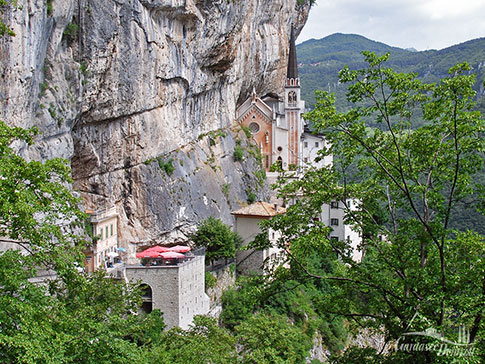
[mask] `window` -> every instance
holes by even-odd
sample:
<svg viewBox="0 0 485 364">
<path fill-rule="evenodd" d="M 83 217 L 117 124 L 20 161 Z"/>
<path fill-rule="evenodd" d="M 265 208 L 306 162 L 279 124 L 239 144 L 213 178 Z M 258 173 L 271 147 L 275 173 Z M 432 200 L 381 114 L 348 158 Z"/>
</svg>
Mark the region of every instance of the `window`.
<svg viewBox="0 0 485 364">
<path fill-rule="evenodd" d="M 332 201 L 331 204 L 331 208 L 337 209 L 339 206 L 338 201 Z"/>
<path fill-rule="evenodd" d="M 315 142 L 315 147 L 319 148 L 317 147 L 319 147 L 319 142 Z"/>
<path fill-rule="evenodd" d="M 253 134 L 255 134 L 259 132 L 260 128 L 259 124 L 255 122 L 251 122 L 249 125 L 250 132 Z"/>
<path fill-rule="evenodd" d="M 308 142 L 305 141 L 304 144 L 304 148 L 307 148 L 308 146 Z"/>
<path fill-rule="evenodd" d="M 99 232 L 100 236 L 100 240 L 104 239 L 103 238 L 103 230 L 101 227 Z"/>
<path fill-rule="evenodd" d="M 306 157 L 304 157 L 304 162 L 307 163 L 308 163 L 308 158 Z"/>
<path fill-rule="evenodd" d="M 288 94 L 288 103 L 291 104 L 295 104 L 297 100 L 297 96 L 295 91 L 290 91 Z"/>
<path fill-rule="evenodd" d="M 108 226 L 106 226 L 105 229 L 105 238 L 108 238 Z"/>
<path fill-rule="evenodd" d="M 278 146 L 277 149 L 278 152 L 280 152 L 284 149 L 280 146 Z"/>
<path fill-rule="evenodd" d="M 113 236 L 113 224 L 111 224 L 110 227 L 110 236 Z"/>
<path fill-rule="evenodd" d="M 331 226 L 338 226 L 339 224 L 339 219 L 335 218 L 332 218 L 330 222 Z"/>
</svg>

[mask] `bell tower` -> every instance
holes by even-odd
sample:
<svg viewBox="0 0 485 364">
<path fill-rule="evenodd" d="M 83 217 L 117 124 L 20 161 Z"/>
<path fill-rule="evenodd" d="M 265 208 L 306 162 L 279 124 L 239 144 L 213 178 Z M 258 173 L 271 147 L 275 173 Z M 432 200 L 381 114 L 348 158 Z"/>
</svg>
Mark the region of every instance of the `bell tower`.
<svg viewBox="0 0 485 364">
<path fill-rule="evenodd" d="M 299 150 L 300 138 L 303 128 L 301 120 L 301 114 L 304 108 L 302 105 L 300 98 L 300 82 L 298 74 L 294 28 L 292 23 L 291 28 L 289 50 L 287 74 L 285 89 L 285 116 L 288 129 L 288 164 L 298 166 L 299 164 Z"/>
</svg>

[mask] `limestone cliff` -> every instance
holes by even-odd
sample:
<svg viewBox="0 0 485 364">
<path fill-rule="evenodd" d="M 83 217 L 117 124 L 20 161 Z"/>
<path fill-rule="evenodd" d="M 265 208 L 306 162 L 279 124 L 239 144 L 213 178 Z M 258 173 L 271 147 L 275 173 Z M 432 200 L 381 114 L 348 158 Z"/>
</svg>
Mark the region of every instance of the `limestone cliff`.
<svg viewBox="0 0 485 364">
<path fill-rule="evenodd" d="M 1 118 L 11 124 L 25 126 L 37 125 L 44 134 L 34 148 L 23 152 L 31 158 L 65 157 L 72 161 L 74 188 L 80 191 L 88 208 L 100 208 L 115 203 L 120 214 L 121 241 L 137 241 L 167 238 L 173 230 L 185 233 L 191 230 L 196 222 L 210 215 L 220 217 L 227 223 L 231 222 L 230 210 L 237 208 L 252 193 L 264 198 L 264 190 L 255 155 L 242 132 L 234 128 L 235 109 L 249 94 L 254 86 L 259 94 L 280 92 L 284 84 L 290 25 L 294 23 L 298 31 L 306 21 L 309 5 L 297 5 L 297 0 L 18 0 L 17 8 L 8 10 L 3 16 L 17 36 L 0 40 L 1 77 L 0 82 Z M 244 161 L 234 161 L 233 154 L 236 143 L 245 151 Z"/>
</svg>

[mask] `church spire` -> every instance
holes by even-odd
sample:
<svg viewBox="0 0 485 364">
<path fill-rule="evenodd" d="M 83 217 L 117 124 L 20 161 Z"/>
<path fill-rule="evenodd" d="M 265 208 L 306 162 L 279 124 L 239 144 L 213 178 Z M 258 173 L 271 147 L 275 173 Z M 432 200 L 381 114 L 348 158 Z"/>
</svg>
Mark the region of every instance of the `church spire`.
<svg viewBox="0 0 485 364">
<path fill-rule="evenodd" d="M 287 79 L 297 79 L 298 77 L 296 50 L 295 41 L 294 28 L 292 23 L 291 28 L 290 38 L 289 51 L 288 65 L 287 72 Z"/>
</svg>

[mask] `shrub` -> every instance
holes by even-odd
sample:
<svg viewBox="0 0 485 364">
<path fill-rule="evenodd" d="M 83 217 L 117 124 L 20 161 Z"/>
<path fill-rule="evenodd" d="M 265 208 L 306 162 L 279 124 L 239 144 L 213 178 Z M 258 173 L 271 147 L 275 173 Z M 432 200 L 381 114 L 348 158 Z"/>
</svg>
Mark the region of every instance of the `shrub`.
<svg viewBox="0 0 485 364">
<path fill-rule="evenodd" d="M 77 24 L 73 23 L 69 23 L 63 33 L 63 36 L 67 37 L 66 38 L 66 39 L 73 40 L 75 39 L 78 33 L 79 28 Z"/>
<path fill-rule="evenodd" d="M 231 229 L 220 220 L 210 217 L 203 221 L 196 233 L 191 238 L 197 246 L 202 246 L 206 247 L 206 258 L 209 262 L 223 258 L 231 258 L 235 257 L 236 250 L 239 245 L 241 245 L 242 241 L 241 237 L 235 232 L 231 231 Z"/>
<path fill-rule="evenodd" d="M 173 164 L 173 159 L 167 160 L 169 161 L 164 161 L 161 157 L 157 158 L 160 169 L 162 169 L 167 175 L 171 175 L 175 169 L 174 165 Z"/>
<path fill-rule="evenodd" d="M 247 195 L 247 201 L 250 205 L 251 204 L 255 202 L 257 197 L 255 193 L 249 190 L 246 191 Z"/>
<path fill-rule="evenodd" d="M 236 145 L 234 149 L 234 155 L 233 153 L 234 161 L 241 161 L 243 160 L 244 152 L 243 148 L 239 145 Z"/>
<path fill-rule="evenodd" d="M 210 288 L 214 288 L 217 282 L 217 281 L 216 277 L 209 272 L 205 272 L 205 287 L 206 289 Z"/>
<path fill-rule="evenodd" d="M 250 129 L 248 127 L 242 126 L 241 127 L 241 128 L 245 134 L 248 139 L 250 139 L 252 135 Z"/>
</svg>

